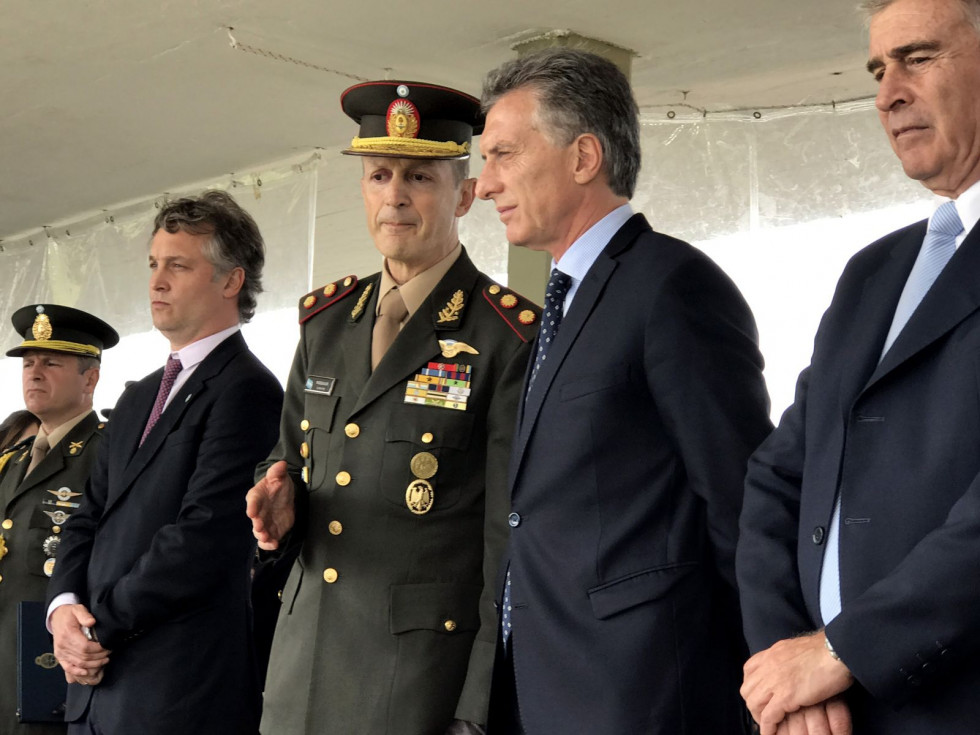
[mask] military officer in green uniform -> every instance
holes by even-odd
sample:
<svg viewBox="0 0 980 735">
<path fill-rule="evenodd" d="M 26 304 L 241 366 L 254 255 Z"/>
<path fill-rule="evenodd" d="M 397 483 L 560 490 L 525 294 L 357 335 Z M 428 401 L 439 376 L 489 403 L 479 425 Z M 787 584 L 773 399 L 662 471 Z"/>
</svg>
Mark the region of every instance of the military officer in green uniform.
<svg viewBox="0 0 980 735">
<path fill-rule="evenodd" d="M 370 234 L 383 257 L 383 271 L 363 279 L 348 275 L 300 299 L 301 336 L 287 387 L 279 440 L 248 496 L 248 510 L 260 547 L 284 553 L 301 547 L 286 584 L 267 675 L 261 732 L 265 735 L 436 735 L 484 732 L 497 626 L 492 590 L 508 527 L 507 465 L 520 391 L 541 314 L 536 307 L 478 271 L 457 239 L 457 223 L 473 204 L 474 180 L 467 177 L 471 137 L 483 127 L 478 100 L 452 89 L 413 82 L 382 81 L 355 85 L 342 94 L 342 109 L 361 126 L 347 153 L 363 157 L 362 191 Z"/>
<path fill-rule="evenodd" d="M 0 604 L 0 732 L 4 735 L 34 735 L 66 732 L 65 724 L 32 724 L 21 722 L 17 712 L 17 678 L 18 602 L 28 601 L 44 602 L 47 584 L 56 563 L 59 535 L 79 502 L 101 439 L 102 424 L 93 409 L 93 394 L 99 379 L 102 351 L 117 344 L 119 338 L 114 329 L 97 317 L 73 308 L 48 303 L 22 307 L 11 316 L 14 327 L 24 340 L 5 354 L 23 359 L 22 383 L 25 406 L 41 420 L 40 432 L 0 455 Z M 64 677 L 56 671 L 55 682 L 64 689 Z M 36 624 L 43 629 L 44 615 L 42 611 Z"/>
</svg>

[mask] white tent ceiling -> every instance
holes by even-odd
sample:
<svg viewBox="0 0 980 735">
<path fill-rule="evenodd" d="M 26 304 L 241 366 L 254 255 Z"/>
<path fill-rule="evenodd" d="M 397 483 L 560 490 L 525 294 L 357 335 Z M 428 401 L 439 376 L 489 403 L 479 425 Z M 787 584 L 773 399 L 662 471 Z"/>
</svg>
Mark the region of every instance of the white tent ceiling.
<svg viewBox="0 0 980 735">
<path fill-rule="evenodd" d="M 632 79 L 641 108 L 686 104 L 707 110 L 816 104 L 872 95 L 875 88 L 864 69 L 865 33 L 853 0 L 754 0 L 743 2 L 727 0 L 564 0 L 461 3 L 433 0 L 387 4 L 328 0 L 86 0 L 5 0 L 0 13 L 0 239 L 53 224 L 132 199 L 155 196 L 174 187 L 243 170 L 317 148 L 333 148 L 348 142 L 355 130 L 339 109 L 339 92 L 359 79 L 402 78 L 440 82 L 478 94 L 483 72 L 514 56 L 514 43 L 554 29 L 567 29 L 635 51 Z"/>
</svg>

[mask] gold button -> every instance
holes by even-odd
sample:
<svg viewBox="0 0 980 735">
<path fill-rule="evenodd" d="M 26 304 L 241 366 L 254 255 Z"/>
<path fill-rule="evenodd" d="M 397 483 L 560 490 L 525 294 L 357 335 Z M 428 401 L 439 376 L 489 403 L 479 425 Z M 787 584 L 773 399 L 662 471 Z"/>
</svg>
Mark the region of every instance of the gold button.
<svg viewBox="0 0 980 735">
<path fill-rule="evenodd" d="M 343 530 L 343 526 L 340 522 L 335 520 L 329 523 L 328 528 L 329 532 L 333 535 L 337 536 L 341 534 Z"/>
<path fill-rule="evenodd" d="M 501 289 L 499 285 L 494 284 L 490 286 L 488 290 L 491 295 L 495 295 L 500 293 Z"/>
<path fill-rule="evenodd" d="M 0 582 L 2 582 L 3 578 L 1 574 L 0 577 Z"/>
<path fill-rule="evenodd" d="M 103 422 L 98 424 L 97 428 L 101 430 L 102 429 L 104 429 L 105 425 L 105 423 Z"/>
<path fill-rule="evenodd" d="M 345 278 L 343 283 L 344 287 L 348 287 L 352 284 L 353 280 L 352 277 L 349 276 Z"/>
<path fill-rule="evenodd" d="M 338 574 L 336 570 L 332 568 L 328 568 L 324 571 L 323 576 L 324 580 L 329 584 L 336 582 L 338 578 Z"/>
<path fill-rule="evenodd" d="M 280 589 L 277 593 L 278 600 L 281 602 L 282 600 L 283 590 Z"/>
<path fill-rule="evenodd" d="M 421 440 L 422 442 L 427 444 L 432 442 L 434 438 L 433 433 L 427 432 L 422 435 Z"/>
<path fill-rule="evenodd" d="M 55 534 L 59 534 L 62 530 L 60 526 L 56 525 L 52 526 L 52 532 Z"/>
<path fill-rule="evenodd" d="M 449 619 L 444 622 L 444 626 L 447 632 L 452 632 L 456 630 L 457 626 L 456 621 Z"/>
<path fill-rule="evenodd" d="M 301 475 L 303 482 L 309 484 L 309 467 L 304 466 L 302 469 Z"/>
<path fill-rule="evenodd" d="M 350 484 L 351 480 L 351 475 L 345 471 L 340 471 L 336 476 L 336 483 L 341 486 L 346 486 Z"/>
<path fill-rule="evenodd" d="M 360 433 L 360 427 L 354 423 L 350 423 L 345 426 L 345 434 L 350 438 L 356 438 Z"/>
<path fill-rule="evenodd" d="M 300 447 L 300 453 L 301 457 L 305 459 L 309 457 L 310 452 L 309 451 L 309 445 L 305 442 L 303 442 Z"/>
<path fill-rule="evenodd" d="M 12 520 L 10 519 L 5 519 L 2 523 L 2 528 L 6 530 L 10 530 L 13 526 L 14 525 Z"/>
<path fill-rule="evenodd" d="M 303 432 L 308 431 L 310 427 L 310 423 L 307 419 L 303 419 L 300 423 L 300 427 Z"/>
</svg>

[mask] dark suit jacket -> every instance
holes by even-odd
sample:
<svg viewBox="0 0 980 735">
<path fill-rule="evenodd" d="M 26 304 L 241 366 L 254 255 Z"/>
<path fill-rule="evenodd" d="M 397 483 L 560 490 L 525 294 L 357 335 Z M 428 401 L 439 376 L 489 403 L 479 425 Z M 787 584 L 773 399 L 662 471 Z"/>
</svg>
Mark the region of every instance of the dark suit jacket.
<svg viewBox="0 0 980 735">
<path fill-rule="evenodd" d="M 128 389 L 112 413 L 83 504 L 65 530 L 48 600 L 65 591 L 77 594 L 96 619 L 97 639 L 112 652 L 102 683 L 96 687 L 70 686 L 66 720 L 79 720 L 91 706 L 106 734 L 256 733 L 260 706 L 259 690 L 250 635 L 249 585 L 253 541 L 243 499 L 252 482 L 253 468 L 274 443 L 282 393 L 279 383 L 249 351 L 239 332 L 226 339 L 209 354 L 175 396 L 142 446 L 138 444 L 162 377 L 161 369 Z"/>
<path fill-rule="evenodd" d="M 511 462 L 512 524 L 509 559 L 512 580 L 513 660 L 521 716 L 528 735 L 711 734 L 744 733 L 743 711 L 738 692 L 746 649 L 740 631 L 734 576 L 734 554 L 746 459 L 771 428 L 754 318 L 735 286 L 706 256 L 684 243 L 652 231 L 642 215 L 633 216 L 615 235 L 581 283 L 526 401 Z"/>
<path fill-rule="evenodd" d="M 12 528 L 1 531 L 8 552 L 0 561 L 0 710 L 0 733 L 15 732 L 21 735 L 39 735 L 65 732 L 65 725 L 19 725 L 16 717 L 17 665 L 17 629 L 18 601 L 44 601 L 48 582 L 45 565 L 51 557 L 44 551 L 45 540 L 59 536 L 65 523 L 58 513 L 70 516 L 74 511 L 73 505 L 79 502 L 102 438 L 102 425 L 94 410 L 75 426 L 45 457 L 26 479 L 33 438 L 19 444 L 0 469 L 0 513 L 3 519 L 12 521 Z M 64 488 L 78 494 L 61 502 L 54 493 Z"/>
<path fill-rule="evenodd" d="M 899 297 L 923 239 L 926 223 L 919 223 L 884 238 L 856 255 L 849 263 L 817 333 L 811 365 L 800 377 L 794 404 L 750 462 L 738 562 L 746 635 L 753 650 L 765 649 L 775 641 L 821 627 L 819 585 L 826 533 L 838 491 L 842 499 L 840 550 L 842 612 L 827 628 L 827 635 L 858 681 L 848 694 L 858 734 L 976 733 L 980 724 L 980 670 L 975 663 L 980 646 L 980 347 L 980 233 L 973 231 L 948 264 L 879 365 L 879 357 Z"/>
<path fill-rule="evenodd" d="M 497 627 L 492 584 L 507 536 L 507 467 L 522 379 L 537 328 L 537 308 L 498 286 L 477 270 L 464 251 L 405 325 L 373 373 L 370 360 L 378 275 L 345 286 L 342 281 L 300 302 L 301 335 L 287 389 L 279 442 L 261 469 L 284 458 L 298 490 L 297 524 L 290 537 L 303 547 L 285 587 L 268 670 L 262 728 L 263 735 L 303 735 L 320 731 L 345 735 L 442 735 L 453 718 L 485 723 Z M 431 362 L 469 365 L 469 394 L 465 410 L 405 402 L 409 384 Z M 406 504 L 406 490 L 415 479 L 412 460 L 425 452 L 436 459 L 431 510 L 415 515 Z M 444 357 L 439 340 L 463 342 L 478 352 Z M 534 324 L 522 325 L 517 317 L 526 310 Z"/>
</svg>

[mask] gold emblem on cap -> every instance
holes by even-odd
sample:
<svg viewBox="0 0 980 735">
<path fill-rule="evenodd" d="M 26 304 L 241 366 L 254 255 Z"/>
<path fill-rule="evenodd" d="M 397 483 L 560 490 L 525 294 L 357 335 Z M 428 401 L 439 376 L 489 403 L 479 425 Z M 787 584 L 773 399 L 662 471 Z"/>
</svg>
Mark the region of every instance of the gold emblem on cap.
<svg viewBox="0 0 980 735">
<path fill-rule="evenodd" d="M 304 300 L 303 304 L 304 308 L 309 309 L 313 307 L 316 304 L 317 300 L 315 296 L 311 295 Z"/>
<path fill-rule="evenodd" d="M 512 294 L 507 294 L 502 296 L 499 302 L 502 307 L 508 309 L 513 309 L 518 305 L 518 301 L 517 297 Z"/>
<path fill-rule="evenodd" d="M 528 325 L 533 324 L 536 320 L 536 316 L 534 312 L 530 310 L 524 310 L 518 315 L 518 319 L 520 323 L 524 325 Z"/>
<path fill-rule="evenodd" d="M 434 501 L 434 490 L 431 484 L 425 479 L 417 479 L 408 485 L 406 492 L 406 505 L 411 512 L 418 515 L 426 514 L 432 508 Z"/>
<path fill-rule="evenodd" d="M 45 341 L 50 339 L 53 332 L 52 325 L 48 316 L 43 311 L 43 307 L 38 305 L 37 309 L 38 313 L 34 321 L 32 328 L 32 333 L 36 341 Z"/>
<path fill-rule="evenodd" d="M 412 102 L 406 99 L 399 99 L 392 102 L 389 106 L 386 119 L 386 131 L 388 136 L 396 138 L 418 138 L 420 120 L 418 110 Z"/>
<path fill-rule="evenodd" d="M 413 474 L 419 479 L 426 480 L 432 478 L 436 473 L 438 469 L 438 460 L 434 455 L 428 452 L 420 452 L 413 456 L 410 462 L 410 467 Z"/>
<path fill-rule="evenodd" d="M 373 287 L 374 283 L 369 283 L 361 295 L 358 301 L 352 311 L 350 316 L 353 321 L 359 318 L 363 311 Z"/>
<path fill-rule="evenodd" d="M 463 352 L 476 355 L 480 354 L 476 349 L 466 343 L 454 340 L 439 340 L 439 344 L 441 348 L 443 357 L 452 358 Z"/>
<path fill-rule="evenodd" d="M 488 292 L 492 295 L 496 295 L 500 293 L 501 288 L 498 284 L 493 284 L 488 288 Z"/>
<path fill-rule="evenodd" d="M 337 287 L 335 283 L 331 283 L 324 287 L 323 292 L 324 297 L 330 297 L 334 295 L 337 291 Z"/>
<path fill-rule="evenodd" d="M 464 308 L 464 295 L 462 290 L 457 290 L 453 295 L 446 307 L 442 309 L 439 313 L 438 323 L 444 323 L 458 320 L 459 316 L 459 312 Z"/>
<path fill-rule="evenodd" d="M 55 565 L 55 558 L 49 558 L 44 562 L 43 569 L 45 576 L 51 577 L 53 573 Z"/>
<path fill-rule="evenodd" d="M 37 666 L 49 670 L 56 668 L 58 664 L 57 660 L 53 653 L 47 652 L 36 657 L 34 661 Z"/>
</svg>

